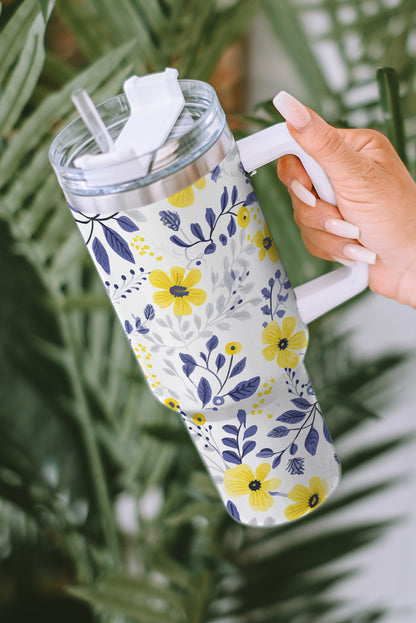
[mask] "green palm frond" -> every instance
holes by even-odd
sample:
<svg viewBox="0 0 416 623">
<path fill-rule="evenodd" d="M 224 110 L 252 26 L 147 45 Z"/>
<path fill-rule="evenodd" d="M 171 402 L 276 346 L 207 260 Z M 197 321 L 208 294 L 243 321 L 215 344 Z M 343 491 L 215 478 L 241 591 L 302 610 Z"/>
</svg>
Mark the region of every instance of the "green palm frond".
<svg viewBox="0 0 416 623">
<path fill-rule="evenodd" d="M 142 0 L 121 0 L 116 3 L 106 0 L 86 0 L 83 4 L 71 2 L 57 2 L 57 10 L 62 19 L 69 25 L 86 57 L 90 60 L 95 60 L 122 42 L 134 40 L 135 44 L 130 56 L 137 74 L 161 70 L 168 66 L 176 66 L 182 76 L 207 80 L 221 56 L 230 43 L 245 32 L 258 6 L 258 0 L 236 0 L 229 6 L 222 7 L 216 0 L 175 0 L 171 1 L 155 0 L 149 3 Z"/>
<path fill-rule="evenodd" d="M 411 147 L 412 157 L 409 167 L 414 175 L 415 109 L 415 19 L 414 4 L 412 0 L 402 0 L 389 4 L 380 0 L 369 3 L 351 0 L 340 3 L 323 0 L 311 3 L 307 0 L 262 0 L 262 5 L 271 27 L 279 39 L 290 52 L 290 56 L 299 77 L 306 90 L 309 103 L 317 110 L 335 121 L 340 120 L 352 126 L 366 126 L 380 129 L 389 135 L 401 155 L 403 150 L 380 112 L 380 99 L 383 107 L 386 93 L 383 85 L 386 81 L 386 72 L 381 72 L 377 86 L 376 74 L 379 68 L 388 67 L 394 68 L 401 91 L 395 95 L 405 118 L 406 144 Z"/>
</svg>

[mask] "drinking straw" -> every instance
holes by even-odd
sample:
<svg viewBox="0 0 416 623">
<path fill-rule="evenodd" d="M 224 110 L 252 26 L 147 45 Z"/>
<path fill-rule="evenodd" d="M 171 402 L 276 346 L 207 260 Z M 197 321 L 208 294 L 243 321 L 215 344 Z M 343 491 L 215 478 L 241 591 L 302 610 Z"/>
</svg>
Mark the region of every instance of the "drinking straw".
<svg viewBox="0 0 416 623">
<path fill-rule="evenodd" d="M 72 92 L 71 99 L 80 116 L 102 152 L 105 153 L 114 150 L 115 145 L 110 134 L 104 124 L 89 95 L 85 89 L 80 88 Z"/>
</svg>

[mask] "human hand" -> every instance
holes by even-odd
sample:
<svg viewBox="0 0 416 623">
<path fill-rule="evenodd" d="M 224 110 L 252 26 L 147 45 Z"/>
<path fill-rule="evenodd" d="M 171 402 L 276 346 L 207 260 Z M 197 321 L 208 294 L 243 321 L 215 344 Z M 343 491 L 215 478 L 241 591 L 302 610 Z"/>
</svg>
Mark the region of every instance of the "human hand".
<svg viewBox="0 0 416 623">
<path fill-rule="evenodd" d="M 292 199 L 295 220 L 300 229 L 305 245 L 312 254 L 325 259 L 347 263 L 352 260 L 369 263 L 369 286 L 373 291 L 416 308 L 416 184 L 386 137 L 375 130 L 337 129 L 329 125 L 315 113 L 283 90 L 274 99 L 275 106 L 286 120 L 289 132 L 302 148 L 322 166 L 331 181 L 337 201 L 336 207 L 319 199 L 313 191 L 312 183 L 297 157 L 290 155 L 281 157 L 278 162 L 278 176 L 288 188 Z"/>
</svg>

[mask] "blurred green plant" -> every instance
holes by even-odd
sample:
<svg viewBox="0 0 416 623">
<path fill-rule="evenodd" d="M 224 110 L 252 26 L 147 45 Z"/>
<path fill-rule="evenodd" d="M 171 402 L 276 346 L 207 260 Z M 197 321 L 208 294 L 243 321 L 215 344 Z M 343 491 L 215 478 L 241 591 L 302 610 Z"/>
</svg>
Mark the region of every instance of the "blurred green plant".
<svg viewBox="0 0 416 623">
<path fill-rule="evenodd" d="M 225 6 L 215 0 L 76 0 L 23 0 L 4 5 L 0 41 L 0 242 L 2 303 L 0 313 L 0 619 L 15 622 L 36 616 L 44 621 L 71 620 L 117 623 L 162 621 L 234 623 L 248 621 L 293 623 L 331 616 L 334 623 L 339 602 L 327 596 L 329 589 L 344 579 L 347 574 L 330 570 L 327 564 L 375 540 L 392 521 L 346 525 L 341 520 L 347 508 L 396 484 L 394 479 L 382 479 L 336 495 L 304 522 L 265 531 L 242 527 L 229 519 L 178 418 L 154 400 L 147 388 L 74 225 L 47 159 L 52 136 L 74 116 L 69 93 L 84 86 L 98 102 L 120 92 L 126 76 L 176 65 L 184 76 L 208 79 L 229 44 L 244 34 L 260 4 L 251 0 L 238 0 Z M 353 25 L 367 49 L 394 18 L 402 16 L 410 38 L 409 1 L 392 10 L 380 4 L 376 18 L 366 19 L 358 2 L 343 2 L 359 16 L 347 25 L 338 21 L 328 2 L 262 0 L 268 20 L 298 68 L 312 105 L 329 109 L 333 120 L 353 121 L 364 109 L 371 125 L 383 128 L 378 97 L 369 103 L 348 104 L 347 94 L 356 86 L 350 57 L 343 58 L 350 72 L 342 90 L 332 88 L 316 55 L 317 38 L 304 27 L 304 12 L 319 9 L 331 17 L 327 38 L 339 42 Z M 389 398 L 387 379 L 398 374 L 402 356 L 392 354 L 365 362 L 354 359 L 346 337 L 337 336 L 330 318 L 314 323 L 307 363 L 336 443 L 374 417 L 378 405 Z M 284 189 L 278 184 L 272 166 L 257 175 L 256 189 L 294 283 L 307 279 L 324 270 L 323 262 L 311 259 L 301 243 Z M 400 84 L 410 85 L 402 104 L 407 125 L 412 97 L 411 64 L 404 59 L 403 35 L 385 38 L 385 57 L 376 58 L 377 67 L 395 59 Z M 342 455 L 345 478 L 401 446 L 405 441 L 397 437 Z M 390 137 L 401 136 L 397 90 L 389 76 L 380 75 L 384 116 L 389 119 Z M 47 21 L 63 28 L 74 44 L 75 54 L 66 61 L 56 52 Z M 361 623 L 382 620 L 382 610 L 356 614 Z M 406 131 L 406 146 L 413 140 L 413 131 Z M 414 167 L 414 155 L 410 148 L 409 167 Z"/>
</svg>

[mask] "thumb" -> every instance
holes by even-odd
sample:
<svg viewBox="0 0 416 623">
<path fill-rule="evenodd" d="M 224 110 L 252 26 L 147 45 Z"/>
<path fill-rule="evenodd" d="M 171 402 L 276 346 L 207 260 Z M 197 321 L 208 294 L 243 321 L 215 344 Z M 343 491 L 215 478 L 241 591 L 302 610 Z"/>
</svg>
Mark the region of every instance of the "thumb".
<svg viewBox="0 0 416 623">
<path fill-rule="evenodd" d="M 359 156 L 344 140 L 342 133 L 332 126 L 328 124 L 316 113 L 305 106 L 286 91 L 280 91 L 273 100 L 274 105 L 287 122 L 289 132 L 300 146 L 323 167 L 330 178 L 335 181 L 340 175 L 344 178 L 351 168 L 356 169 Z"/>
</svg>

